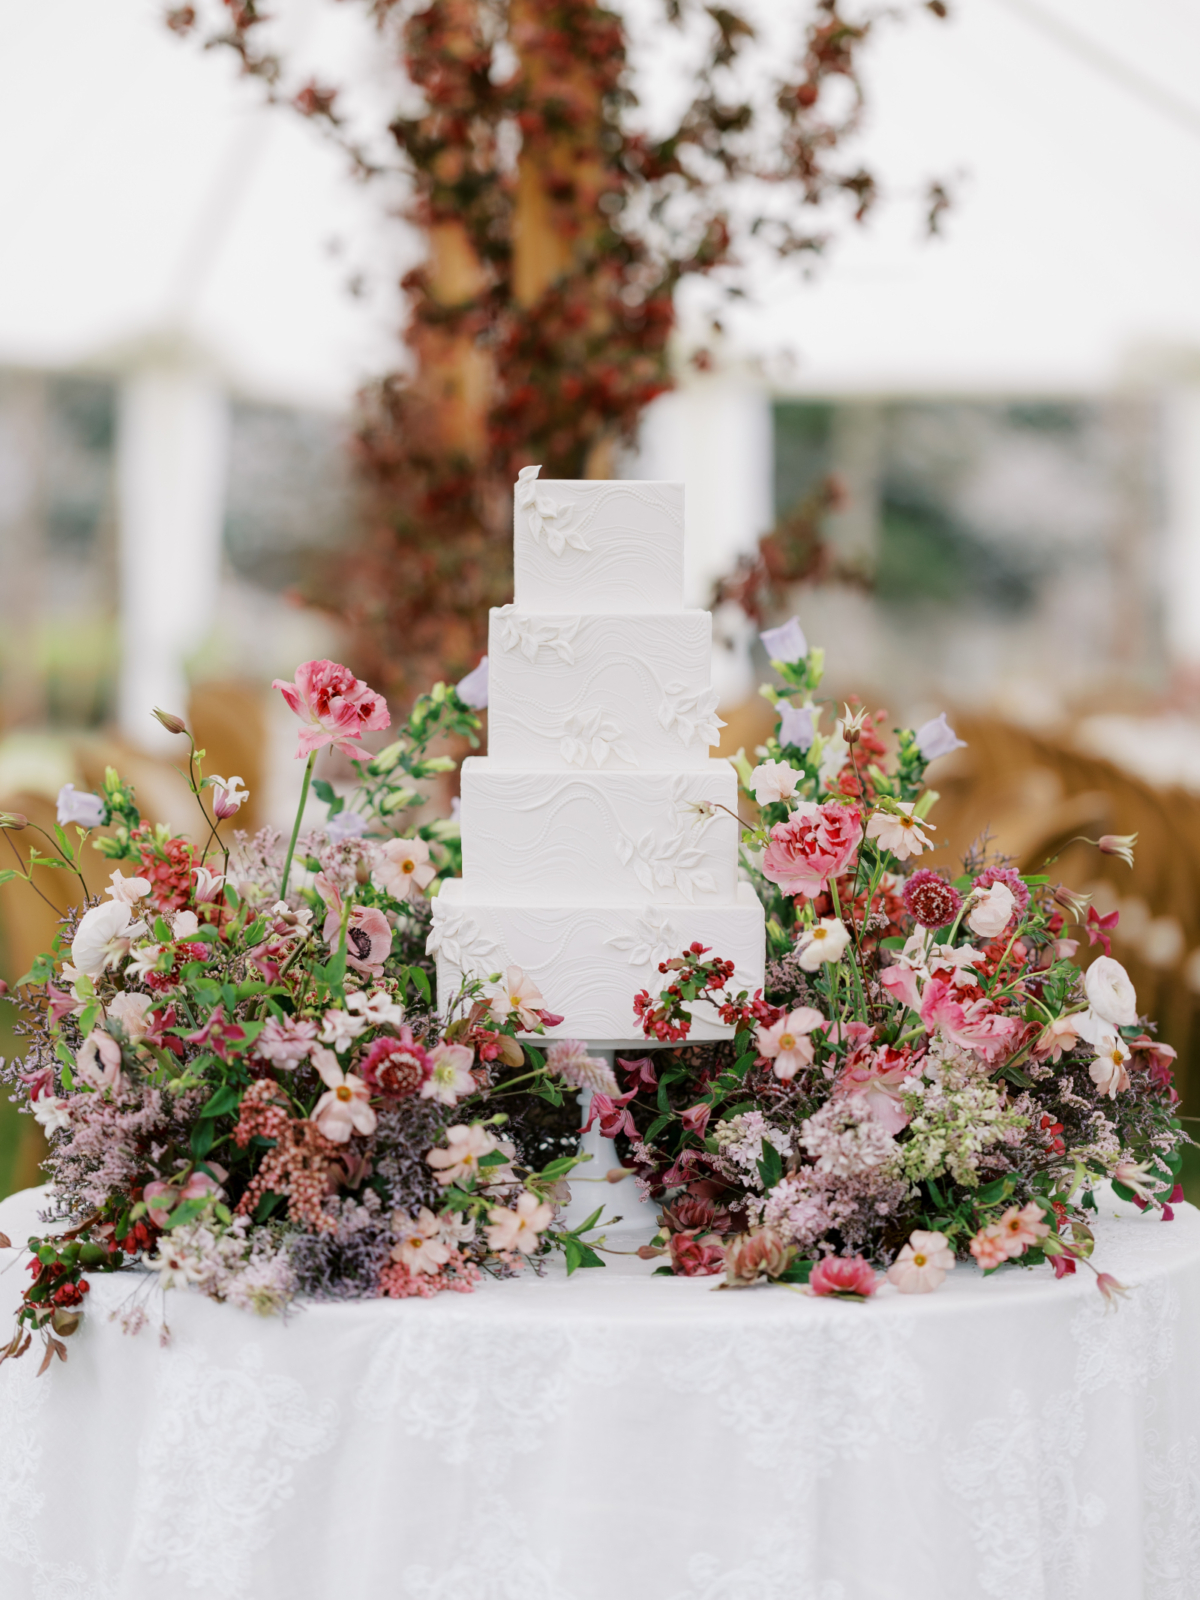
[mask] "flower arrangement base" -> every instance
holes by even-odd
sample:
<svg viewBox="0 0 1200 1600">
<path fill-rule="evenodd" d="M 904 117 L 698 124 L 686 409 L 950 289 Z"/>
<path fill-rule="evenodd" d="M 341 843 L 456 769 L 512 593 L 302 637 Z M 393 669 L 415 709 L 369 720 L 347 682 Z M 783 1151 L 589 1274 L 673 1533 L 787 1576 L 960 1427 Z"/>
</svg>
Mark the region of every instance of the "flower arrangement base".
<svg viewBox="0 0 1200 1600">
<path fill-rule="evenodd" d="M 887 1285 L 865 1305 L 767 1287 L 726 1294 L 706 1278 L 650 1278 L 656 1263 L 621 1255 L 603 1270 L 483 1283 L 474 1294 L 303 1306 L 284 1318 L 261 1318 L 182 1291 L 164 1296 L 170 1339 L 160 1343 L 163 1297 L 146 1300 L 150 1326 L 129 1339 L 118 1324 L 139 1274 L 98 1276 L 68 1364 L 40 1379 L 30 1359 L 0 1366 L 0 1595 L 15 1600 L 58 1594 L 124 1600 L 283 1600 L 331 1591 L 418 1598 L 519 1596 L 534 1600 L 708 1600 L 720 1596 L 987 1600 L 999 1596 L 1194 1596 L 1199 1529 L 1200 1389 L 1189 1334 L 1200 1322 L 1200 1213 L 1180 1205 L 1171 1224 L 1108 1204 L 1096 1224 L 1097 1249 L 1131 1290 L 1115 1316 L 1083 1274 L 1055 1283 L 1050 1265 L 991 1276 L 964 1263 L 936 1295 L 901 1295 Z M 0 1203 L 0 1229 L 19 1240 L 35 1223 L 37 1195 Z M 10 1313 L 21 1290 L 12 1252 L 0 1252 L 0 1314 Z"/>
</svg>

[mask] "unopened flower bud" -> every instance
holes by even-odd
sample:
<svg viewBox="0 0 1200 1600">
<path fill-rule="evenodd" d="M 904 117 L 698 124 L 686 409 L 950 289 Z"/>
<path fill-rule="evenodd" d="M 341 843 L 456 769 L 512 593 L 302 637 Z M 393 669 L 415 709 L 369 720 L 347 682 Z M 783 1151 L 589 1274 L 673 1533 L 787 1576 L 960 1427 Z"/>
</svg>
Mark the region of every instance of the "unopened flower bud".
<svg viewBox="0 0 1200 1600">
<path fill-rule="evenodd" d="M 617 1167 L 608 1170 L 605 1176 L 608 1183 L 613 1184 L 620 1183 L 632 1175 L 632 1170 L 621 1167 Z"/>
<path fill-rule="evenodd" d="M 13 831 L 20 831 L 28 826 L 28 820 L 23 814 L 15 812 L 7 813 L 0 813 L 0 829 L 7 829 Z"/>
<path fill-rule="evenodd" d="M 1091 895 L 1072 890 L 1063 884 L 1058 884 L 1053 892 L 1053 897 L 1056 903 L 1065 909 L 1077 920 L 1082 919 L 1091 901 Z"/>
<path fill-rule="evenodd" d="M 860 740 L 867 714 L 866 708 L 862 707 L 855 713 L 847 703 L 844 707 L 844 716 L 841 722 L 842 737 L 847 745 L 853 745 Z"/>
<path fill-rule="evenodd" d="M 1127 835 L 1104 834 L 1096 843 L 1102 853 L 1118 857 L 1130 867 L 1134 865 L 1133 851 L 1138 839 L 1138 833 Z"/>
<path fill-rule="evenodd" d="M 154 708 L 153 715 L 169 733 L 177 735 L 187 732 L 185 721 L 181 718 L 165 711 L 160 708 Z"/>
</svg>

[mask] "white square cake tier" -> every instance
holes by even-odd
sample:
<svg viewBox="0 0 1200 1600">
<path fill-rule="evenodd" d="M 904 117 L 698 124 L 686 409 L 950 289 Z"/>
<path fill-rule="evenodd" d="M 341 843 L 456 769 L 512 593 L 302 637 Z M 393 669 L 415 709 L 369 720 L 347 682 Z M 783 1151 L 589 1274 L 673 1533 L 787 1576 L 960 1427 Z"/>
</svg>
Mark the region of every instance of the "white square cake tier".
<svg viewBox="0 0 1200 1600">
<path fill-rule="evenodd" d="M 562 1024 L 547 1031 L 547 1037 L 580 1037 L 594 1046 L 645 1043 L 633 1009 L 633 996 L 644 988 L 657 995 L 665 981 L 657 966 L 697 941 L 736 965 L 733 988 L 754 991 L 764 983 L 764 912 L 750 884 L 740 883 L 735 906 L 663 905 L 649 902 L 606 907 L 517 906 L 492 900 L 468 899 L 462 879 L 445 883 L 434 901 L 429 948 L 437 960 L 439 1012 L 447 1016 L 465 975 L 486 979 L 515 965 L 532 978 L 543 997 L 545 1008 L 564 1016 Z M 709 1004 L 697 1003 L 692 1039 L 708 1039 L 732 1036 Z"/>
<path fill-rule="evenodd" d="M 509 606 L 490 612 L 488 754 L 496 766 L 510 769 L 634 771 L 696 769 L 708 765 L 710 747 L 719 741 L 716 692 L 710 687 L 711 616 L 698 610 L 649 615 L 556 613 L 536 615 Z"/>
<path fill-rule="evenodd" d="M 614 611 L 646 613 L 681 609 L 683 602 L 684 489 L 681 483 L 626 481 L 538 479 L 518 486 L 514 509 L 514 570 L 516 603 L 527 611 Z"/>
<path fill-rule="evenodd" d="M 661 904 L 734 905 L 738 881 L 737 779 L 726 761 L 708 760 L 703 767 L 686 771 L 516 772 L 497 767 L 489 758 L 469 758 L 462 766 L 461 813 L 464 891 L 469 899 L 522 905 L 565 904 L 588 906 L 626 905 L 644 895 Z"/>
</svg>

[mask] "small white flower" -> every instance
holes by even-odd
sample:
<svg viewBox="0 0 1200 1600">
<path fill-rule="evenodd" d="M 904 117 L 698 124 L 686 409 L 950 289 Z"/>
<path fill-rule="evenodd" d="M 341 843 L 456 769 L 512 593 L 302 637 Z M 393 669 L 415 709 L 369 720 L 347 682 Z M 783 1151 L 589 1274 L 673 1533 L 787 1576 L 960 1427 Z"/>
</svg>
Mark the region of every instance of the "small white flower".
<svg viewBox="0 0 1200 1600">
<path fill-rule="evenodd" d="M 867 824 L 867 837 L 875 841 L 881 850 L 889 851 L 902 861 L 931 847 L 931 842 L 922 829 L 926 827 L 933 829 L 933 824 L 920 821 L 913 816 L 914 802 L 898 802 L 898 812 L 894 813 L 881 809 L 874 811 Z"/>
<path fill-rule="evenodd" d="M 138 900 L 149 894 L 152 887 L 150 881 L 140 877 L 126 877 L 118 870 L 113 871 L 110 878 L 110 885 L 105 891 L 114 901 L 131 906 Z"/>
<path fill-rule="evenodd" d="M 959 739 L 947 721 L 946 715 L 943 711 L 937 718 L 927 721 L 916 731 L 915 738 L 918 750 L 927 763 L 958 749 L 966 747 L 966 742 Z"/>
<path fill-rule="evenodd" d="M 215 774 L 209 779 L 212 792 L 214 814 L 218 820 L 225 820 L 235 815 L 242 805 L 249 797 L 249 791 L 244 787 L 243 780 L 238 774 L 227 779 Z"/>
<path fill-rule="evenodd" d="M 402 1025 L 405 1015 L 405 1007 L 384 990 L 377 990 L 368 995 L 360 991 L 352 992 L 347 996 L 346 1005 L 349 1010 L 363 1018 L 367 1026 Z"/>
<path fill-rule="evenodd" d="M 1130 1081 L 1125 1064 L 1129 1059 L 1130 1051 L 1114 1028 L 1106 1027 L 1098 1031 L 1092 1045 L 1097 1051 L 1097 1059 L 1089 1066 L 1089 1073 L 1101 1093 L 1115 1100 L 1116 1094 L 1130 1087 Z"/>
<path fill-rule="evenodd" d="M 997 881 L 985 889 L 975 891 L 971 909 L 966 920 L 971 930 L 980 937 L 991 939 L 1001 934 L 1009 924 L 1015 909 L 1016 901 L 1011 889 L 1001 881 Z"/>
<path fill-rule="evenodd" d="M 364 834 L 367 826 L 367 819 L 358 813 L 344 809 L 329 817 L 324 824 L 324 831 L 332 844 L 337 845 L 349 839 L 358 838 Z"/>
<path fill-rule="evenodd" d="M 60 1097 L 42 1095 L 31 1103 L 32 1114 L 48 1137 L 72 1124 L 68 1101 Z"/>
<path fill-rule="evenodd" d="M 840 961 L 850 941 L 850 933 L 838 918 L 828 917 L 820 920 L 816 925 L 805 930 L 797 947 L 800 952 L 799 963 L 804 971 L 814 972 L 820 964 Z"/>
<path fill-rule="evenodd" d="M 171 919 L 171 927 L 175 942 L 192 939 L 199 929 L 199 920 L 194 912 L 186 910 L 174 914 Z"/>
<path fill-rule="evenodd" d="M 366 1017 L 354 1014 L 353 1012 L 334 1008 L 325 1013 L 324 1023 L 319 1037 L 322 1043 L 332 1047 L 335 1052 L 341 1053 L 348 1049 L 355 1039 L 364 1032 L 368 1024 Z"/>
</svg>

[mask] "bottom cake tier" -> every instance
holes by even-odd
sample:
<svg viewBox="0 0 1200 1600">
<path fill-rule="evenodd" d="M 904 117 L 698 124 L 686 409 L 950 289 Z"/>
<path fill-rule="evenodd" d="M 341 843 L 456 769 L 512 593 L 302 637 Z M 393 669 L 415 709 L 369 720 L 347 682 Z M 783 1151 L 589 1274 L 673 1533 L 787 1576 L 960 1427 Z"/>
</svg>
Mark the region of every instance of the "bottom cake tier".
<svg viewBox="0 0 1200 1600">
<path fill-rule="evenodd" d="M 647 905 L 591 908 L 533 907 L 465 900 L 462 879 L 445 883 L 433 903 L 433 923 L 428 945 L 437 962 L 439 1008 L 444 1014 L 454 1001 L 464 976 L 486 978 L 517 965 L 537 984 L 547 1009 L 564 1016 L 563 1024 L 547 1032 L 551 1036 L 583 1038 L 594 1046 L 635 1044 L 643 1039 L 632 1001 L 640 989 L 658 993 L 664 981 L 657 967 L 696 940 L 736 965 L 733 987 L 755 990 L 764 985 L 764 909 L 749 884 L 738 884 L 736 904 L 717 907 Z M 701 1002 L 694 1007 L 693 1039 L 711 1039 L 729 1036 L 712 1007 Z"/>
</svg>

